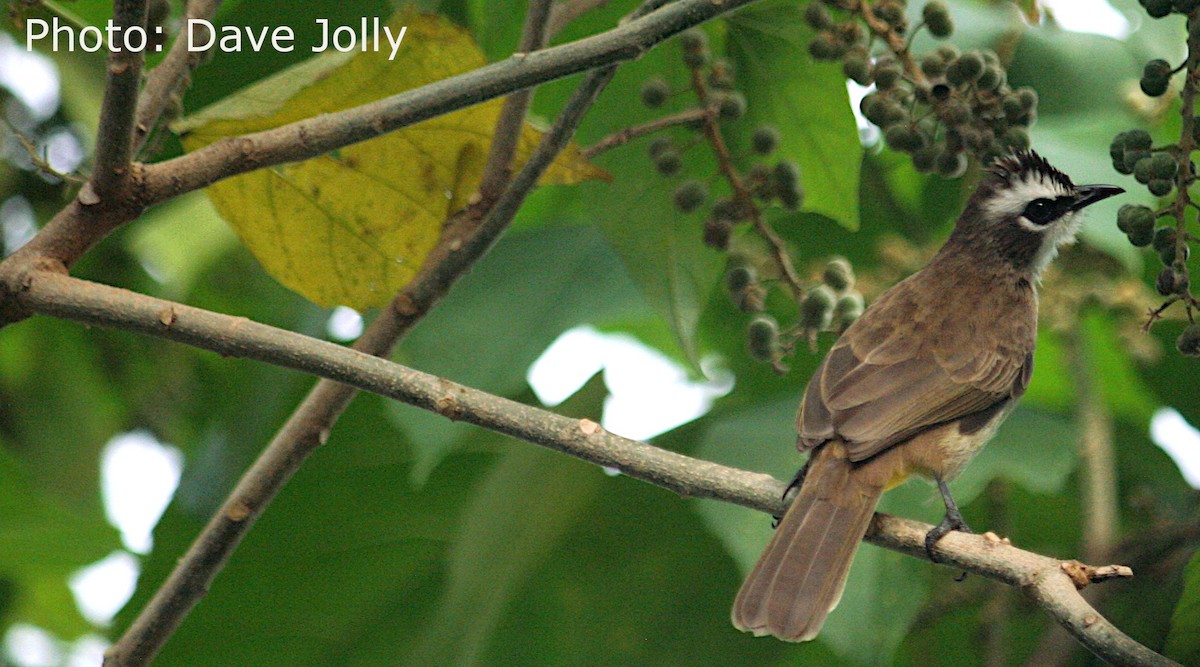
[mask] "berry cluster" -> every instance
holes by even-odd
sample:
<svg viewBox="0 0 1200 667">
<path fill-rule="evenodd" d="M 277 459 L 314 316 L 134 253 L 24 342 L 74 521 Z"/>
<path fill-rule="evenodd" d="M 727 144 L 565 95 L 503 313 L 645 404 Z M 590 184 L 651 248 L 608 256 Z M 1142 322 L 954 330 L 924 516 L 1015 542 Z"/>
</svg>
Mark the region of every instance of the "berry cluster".
<svg viewBox="0 0 1200 667">
<path fill-rule="evenodd" d="M 917 59 L 910 53 L 910 35 L 922 27 L 939 40 L 953 34 L 954 24 L 943 1 L 931 0 L 922 7 L 922 21 L 909 31 L 902 0 L 815 0 L 806 7 L 805 19 L 818 33 L 809 45 L 810 55 L 819 60 L 841 60 L 845 76 L 864 86 L 874 84 L 875 90 L 864 97 L 859 108 L 866 119 L 880 127 L 889 148 L 911 154 L 915 168 L 925 173 L 934 172 L 949 178 L 961 176 L 968 164 L 968 155 L 985 162 L 1029 145 L 1028 129 L 1036 120 L 1037 95 L 1031 88 L 1011 89 L 1007 84 L 1007 74 L 997 55 L 990 50 L 962 52 L 947 44 Z M 889 51 L 873 56 L 871 46 L 880 37 Z M 837 20 L 831 7 L 844 16 Z"/>
<path fill-rule="evenodd" d="M 823 331 L 842 332 L 862 314 L 864 307 L 863 295 L 855 289 L 855 276 L 850 264 L 845 258 L 835 257 L 825 265 L 820 282 L 807 290 L 799 304 L 798 322 L 787 331 L 782 331 L 776 318 L 763 311 L 762 299 L 765 293 L 752 266 L 744 263 L 735 263 L 727 272 L 727 287 L 736 305 L 744 311 L 757 313 L 748 325 L 747 334 L 748 349 L 753 358 L 771 364 L 781 371 L 786 369 L 782 363 L 782 358 L 793 350 L 797 341 L 803 339 L 814 345 L 817 334 Z"/>
<path fill-rule="evenodd" d="M 777 202 L 790 210 L 797 210 L 803 202 L 804 194 L 797 165 L 790 161 L 757 164 L 743 177 L 728 160 L 727 151 L 720 136 L 719 123 L 739 120 L 744 116 L 747 102 L 744 95 L 736 89 L 732 65 L 725 59 L 712 59 L 705 32 L 691 29 L 680 36 L 682 59 L 691 74 L 691 88 L 700 102 L 702 115 L 686 118 L 682 125 L 704 132 L 718 154 L 718 159 L 724 158 L 723 171 L 733 190 L 731 196 L 718 199 L 713 203 L 704 228 L 704 241 L 710 246 L 723 250 L 728 248 L 736 224 L 754 221 L 760 214 L 760 207 Z M 657 171 L 664 176 L 675 176 L 682 172 L 684 147 L 669 138 L 661 137 L 650 143 L 649 154 Z M 673 199 L 676 209 L 682 213 L 693 213 L 709 202 L 709 188 L 704 181 L 692 178 L 681 182 L 674 191 Z M 643 83 L 640 100 L 649 108 L 659 108 L 675 93 L 663 77 L 657 75 Z M 767 157 L 778 148 L 781 133 L 771 125 L 755 129 L 751 139 L 751 148 L 756 155 Z"/>
<path fill-rule="evenodd" d="M 1190 56 L 1177 67 L 1162 59 L 1152 59 L 1145 64 L 1140 82 L 1142 92 L 1151 97 L 1161 97 L 1171 88 L 1171 80 L 1176 73 L 1185 72 L 1180 92 L 1182 117 L 1180 138 L 1177 143 L 1155 147 L 1149 133 L 1142 129 L 1132 129 L 1118 134 L 1109 146 L 1113 169 L 1122 174 L 1131 175 L 1155 197 L 1170 197 L 1170 201 L 1158 211 L 1142 205 L 1125 205 L 1118 210 L 1117 225 L 1135 247 L 1152 247 L 1163 267 L 1155 280 L 1155 288 L 1166 301 L 1151 313 L 1145 328 L 1149 328 L 1173 303 L 1183 303 L 1186 315 L 1191 323 L 1177 339 L 1178 350 L 1190 356 L 1200 356 L 1200 325 L 1196 324 L 1194 312 L 1200 308 L 1200 302 L 1192 295 L 1188 264 L 1191 242 L 1196 238 L 1187 232 L 1187 211 L 1196 204 L 1191 199 L 1190 188 L 1197 181 L 1196 168 L 1190 157 L 1200 144 L 1200 119 L 1194 116 L 1197 87 L 1195 57 Z M 1142 6 L 1152 18 L 1160 18 L 1175 13 L 1187 15 L 1189 28 L 1188 47 L 1193 55 L 1200 43 L 1200 0 L 1139 0 Z M 1167 224 L 1159 226 L 1157 221 L 1166 218 Z"/>
</svg>

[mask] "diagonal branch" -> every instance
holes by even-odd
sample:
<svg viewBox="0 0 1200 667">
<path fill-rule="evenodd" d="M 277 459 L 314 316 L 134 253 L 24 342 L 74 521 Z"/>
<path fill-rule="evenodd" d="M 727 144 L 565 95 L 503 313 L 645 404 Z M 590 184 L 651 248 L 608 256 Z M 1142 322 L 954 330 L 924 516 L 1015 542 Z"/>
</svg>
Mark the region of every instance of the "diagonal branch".
<svg viewBox="0 0 1200 667">
<path fill-rule="evenodd" d="M 20 298 L 30 310 L 91 325 L 111 327 L 181 342 L 231 357 L 254 359 L 335 380 L 430 411 L 552 449 L 620 472 L 688 497 L 717 499 L 779 515 L 784 509 L 784 484 L 770 477 L 703 461 L 611 434 L 592 421 L 572 419 L 471 388 L 335 344 L 236 317 L 232 317 L 82 280 L 58 273 L 41 271 L 27 275 Z M 952 532 L 937 544 L 941 563 L 1017 587 L 1067 629 L 1080 642 L 1100 658 L 1114 665 L 1178 666 L 1128 637 L 1090 606 L 1078 592 L 1089 583 L 1131 575 L 1127 568 L 1111 566 L 1097 568 L 1022 551 L 993 536 Z M 877 513 L 866 538 L 869 542 L 926 560 L 924 541 L 930 525 Z M 255 509 L 234 504 L 223 513 L 232 522 L 246 521 Z"/>
<path fill-rule="evenodd" d="M 189 50 L 185 32 L 189 19 L 212 19 L 223 0 L 189 0 L 183 19 L 183 28 L 177 36 L 169 51 L 160 64 L 149 72 L 137 108 L 133 151 L 136 155 L 143 147 L 170 103 L 171 96 L 177 94 L 185 87 L 192 71 L 196 69 L 206 56 L 206 52 Z"/>
<path fill-rule="evenodd" d="M 512 165 L 532 99 L 533 88 L 517 92 L 506 98 L 494 132 L 491 146 L 478 190 L 479 195 L 483 201 L 488 202 L 498 196 L 511 176 Z M 547 24 L 551 8 L 551 0 L 531 0 L 525 21 L 516 56 L 523 56 L 540 49 L 545 45 Z"/>
<path fill-rule="evenodd" d="M 115 0 L 112 20 L 115 28 L 108 58 L 105 90 L 100 113 L 96 143 L 95 168 L 91 182 L 80 192 L 79 199 L 84 205 L 93 205 L 114 197 L 120 197 L 129 181 L 133 141 L 132 134 L 144 59 L 144 51 L 119 48 L 130 28 L 145 28 L 147 9 L 146 0 Z"/>
<path fill-rule="evenodd" d="M 208 523 L 168 577 L 130 627 L 106 654 L 105 665 L 125 667 L 149 662 L 201 598 L 259 516 L 296 471 L 327 438 L 332 427 L 357 392 L 353 386 L 326 379 L 318 383 L 239 482 L 222 507 Z M 616 71 L 613 66 L 589 74 L 520 172 L 481 223 L 467 238 L 440 242 L 413 283 L 403 289 L 354 346 L 354 354 L 386 356 L 396 343 L 499 238 L 543 173 L 567 145 L 583 117 Z"/>
</svg>

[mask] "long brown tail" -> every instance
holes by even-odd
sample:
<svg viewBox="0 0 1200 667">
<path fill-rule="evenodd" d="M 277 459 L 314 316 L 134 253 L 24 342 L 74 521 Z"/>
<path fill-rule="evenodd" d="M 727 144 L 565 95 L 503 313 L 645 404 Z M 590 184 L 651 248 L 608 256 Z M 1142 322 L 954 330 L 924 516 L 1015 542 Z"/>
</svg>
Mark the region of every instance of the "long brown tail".
<svg viewBox="0 0 1200 667">
<path fill-rule="evenodd" d="M 816 636 L 828 614 L 840 600 L 853 557 L 867 528 L 883 489 L 861 470 L 857 473 L 846 457 L 841 442 L 833 441 L 825 445 L 816 453 L 796 498 L 782 519 L 767 547 L 738 593 L 732 612 L 732 623 L 741 630 L 753 632 L 757 636 L 770 634 L 787 641 L 808 641 Z"/>
</svg>

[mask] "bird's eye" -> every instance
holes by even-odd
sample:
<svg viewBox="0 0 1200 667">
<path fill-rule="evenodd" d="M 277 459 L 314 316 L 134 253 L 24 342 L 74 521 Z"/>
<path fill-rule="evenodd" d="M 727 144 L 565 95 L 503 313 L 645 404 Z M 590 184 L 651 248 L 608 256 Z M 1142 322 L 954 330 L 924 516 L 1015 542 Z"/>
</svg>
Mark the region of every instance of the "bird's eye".
<svg viewBox="0 0 1200 667">
<path fill-rule="evenodd" d="M 1023 216 L 1032 223 L 1040 226 L 1048 224 L 1061 216 L 1066 210 L 1065 204 L 1057 199 L 1038 198 L 1034 200 L 1027 205 L 1023 212 Z"/>
</svg>

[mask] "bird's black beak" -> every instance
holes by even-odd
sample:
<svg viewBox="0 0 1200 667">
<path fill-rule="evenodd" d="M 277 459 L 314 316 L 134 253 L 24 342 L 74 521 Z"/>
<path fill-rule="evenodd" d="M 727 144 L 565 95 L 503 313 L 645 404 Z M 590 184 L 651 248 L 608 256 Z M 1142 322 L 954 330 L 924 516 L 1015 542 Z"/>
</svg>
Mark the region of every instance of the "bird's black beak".
<svg viewBox="0 0 1200 667">
<path fill-rule="evenodd" d="M 1084 185 L 1076 188 L 1076 200 L 1070 207 L 1070 211 L 1076 211 L 1107 198 L 1122 193 L 1126 191 L 1123 188 L 1110 185 Z"/>
</svg>

